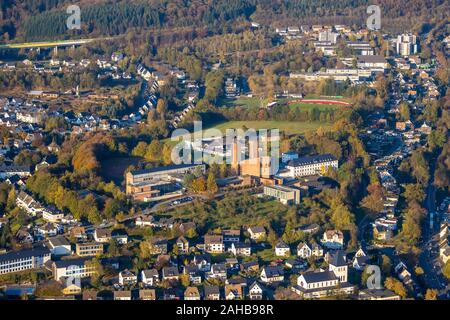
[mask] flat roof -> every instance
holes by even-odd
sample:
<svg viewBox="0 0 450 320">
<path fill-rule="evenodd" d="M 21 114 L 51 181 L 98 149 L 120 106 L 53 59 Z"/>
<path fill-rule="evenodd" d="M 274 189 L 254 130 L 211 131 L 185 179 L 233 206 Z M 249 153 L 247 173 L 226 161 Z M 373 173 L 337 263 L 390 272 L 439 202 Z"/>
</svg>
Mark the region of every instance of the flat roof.
<svg viewBox="0 0 450 320">
<path fill-rule="evenodd" d="M 180 169 L 194 167 L 200 166 L 204 166 L 204 164 L 181 164 L 179 165 L 173 165 L 147 169 L 137 170 L 130 171 L 131 174 L 136 175 L 152 173 L 157 172 L 167 171 Z"/>
</svg>

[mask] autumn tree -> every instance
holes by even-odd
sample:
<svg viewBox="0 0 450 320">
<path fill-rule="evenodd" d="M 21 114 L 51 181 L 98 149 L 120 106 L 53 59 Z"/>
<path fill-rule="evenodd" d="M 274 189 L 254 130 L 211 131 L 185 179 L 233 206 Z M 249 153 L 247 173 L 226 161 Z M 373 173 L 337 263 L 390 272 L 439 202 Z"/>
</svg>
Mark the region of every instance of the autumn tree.
<svg viewBox="0 0 450 320">
<path fill-rule="evenodd" d="M 385 281 L 384 285 L 385 285 L 386 288 L 394 292 L 402 298 L 406 298 L 407 296 L 407 291 L 403 284 L 399 280 L 392 277 L 388 277 Z"/>
<path fill-rule="evenodd" d="M 369 214 L 374 216 L 374 215 L 378 214 L 383 210 L 384 206 L 384 195 L 383 188 L 379 183 L 374 183 L 367 186 L 368 195 L 361 200 L 360 206 Z"/>
<path fill-rule="evenodd" d="M 439 291 L 435 289 L 427 289 L 425 296 L 425 300 L 437 300 Z"/>
<path fill-rule="evenodd" d="M 218 187 L 217 185 L 215 176 L 213 172 L 211 170 L 208 174 L 207 181 L 207 191 L 212 194 L 214 194 L 218 191 Z"/>
</svg>

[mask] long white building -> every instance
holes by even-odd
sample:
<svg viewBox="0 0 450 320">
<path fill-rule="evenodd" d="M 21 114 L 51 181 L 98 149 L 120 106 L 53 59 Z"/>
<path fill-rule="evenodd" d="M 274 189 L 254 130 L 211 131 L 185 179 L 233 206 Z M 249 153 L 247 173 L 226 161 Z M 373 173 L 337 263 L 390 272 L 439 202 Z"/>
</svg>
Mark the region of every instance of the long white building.
<svg viewBox="0 0 450 320">
<path fill-rule="evenodd" d="M 338 169 L 338 161 L 333 155 L 329 154 L 323 154 L 325 155 L 311 156 L 303 157 L 290 161 L 286 167 L 289 171 L 289 176 L 294 178 L 295 177 L 307 176 L 319 174 L 325 171 L 330 167 L 334 169 Z"/>
<path fill-rule="evenodd" d="M 50 260 L 51 254 L 50 250 L 44 245 L 40 245 L 32 248 L 17 251 L 13 251 L 0 255 L 0 274 L 4 274 L 23 271 L 31 269 L 37 269 L 42 268 L 47 261 Z"/>
</svg>

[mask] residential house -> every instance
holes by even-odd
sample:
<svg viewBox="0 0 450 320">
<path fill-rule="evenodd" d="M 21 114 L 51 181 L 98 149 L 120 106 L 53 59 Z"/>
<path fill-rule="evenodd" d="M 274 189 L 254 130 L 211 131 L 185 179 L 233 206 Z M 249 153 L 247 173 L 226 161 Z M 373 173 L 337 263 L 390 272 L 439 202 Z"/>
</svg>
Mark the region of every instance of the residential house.
<svg viewBox="0 0 450 320">
<path fill-rule="evenodd" d="M 204 299 L 207 300 L 220 300 L 220 287 L 216 285 L 205 285 L 204 288 Z"/>
<path fill-rule="evenodd" d="M 234 230 L 223 230 L 222 233 L 223 238 L 223 242 L 228 243 L 235 243 L 240 242 L 240 237 L 241 231 L 238 229 Z"/>
<path fill-rule="evenodd" d="M 193 262 L 198 268 L 201 271 L 205 272 L 209 272 L 211 268 L 211 258 L 209 255 L 205 254 L 197 254 L 199 255 L 194 255 Z"/>
<path fill-rule="evenodd" d="M 261 300 L 263 299 L 264 289 L 262 285 L 256 281 L 255 281 L 250 285 L 249 289 L 249 293 L 248 293 L 250 300 Z"/>
<path fill-rule="evenodd" d="M 69 232 L 70 236 L 71 237 L 75 238 L 77 242 L 81 242 L 87 240 L 87 236 L 85 228 L 80 226 L 75 226 L 71 228 Z"/>
<path fill-rule="evenodd" d="M 133 285 L 137 283 L 137 276 L 132 272 L 127 269 L 125 270 L 120 272 L 119 275 L 119 284 L 123 286 Z"/>
<path fill-rule="evenodd" d="M 81 285 L 75 281 L 62 281 L 63 285 L 62 293 L 65 295 L 76 295 L 81 294 L 82 290 Z"/>
<path fill-rule="evenodd" d="M 252 273 L 258 273 L 259 271 L 259 265 L 258 261 L 252 261 L 244 263 L 243 262 L 240 266 L 240 270 L 243 272 Z"/>
<path fill-rule="evenodd" d="M 159 283 L 159 274 L 157 269 L 149 269 L 145 270 L 142 270 L 141 273 L 141 280 L 144 285 L 149 286 L 157 286 Z"/>
<path fill-rule="evenodd" d="M 183 267 L 183 273 L 189 276 L 189 279 L 190 283 L 196 285 L 201 284 L 202 280 L 202 278 L 201 273 L 196 265 L 192 264 L 191 264 Z"/>
<path fill-rule="evenodd" d="M 179 272 L 177 267 L 164 267 L 162 270 L 162 279 L 171 281 L 174 280 L 178 280 L 179 278 Z"/>
<path fill-rule="evenodd" d="M 187 287 L 184 293 L 184 300 L 200 300 L 200 293 L 197 287 L 194 287 L 191 286 Z"/>
<path fill-rule="evenodd" d="M 229 251 L 233 253 L 234 256 L 250 256 L 251 254 L 251 245 L 247 243 L 237 242 L 238 243 L 233 242 Z"/>
<path fill-rule="evenodd" d="M 226 280 L 227 276 L 227 269 L 225 264 L 221 263 L 216 263 L 211 265 L 211 269 L 208 273 L 207 271 L 206 277 L 209 279 L 215 279 Z"/>
<path fill-rule="evenodd" d="M 225 285 L 225 299 L 228 300 L 240 300 L 244 298 L 244 287 L 240 284 L 229 284 Z"/>
<path fill-rule="evenodd" d="M 114 300 L 122 300 L 126 301 L 127 300 L 131 300 L 132 296 L 131 291 L 127 290 L 125 291 L 114 291 Z"/>
<path fill-rule="evenodd" d="M 96 242 L 103 243 L 107 243 L 111 241 L 112 237 L 112 233 L 110 229 L 105 229 L 96 229 L 94 232 L 94 238 Z"/>
<path fill-rule="evenodd" d="M 275 255 L 279 257 L 285 257 L 290 255 L 290 248 L 285 242 L 281 241 L 275 246 Z"/>
<path fill-rule="evenodd" d="M 251 239 L 256 241 L 265 239 L 266 235 L 266 231 L 264 227 L 256 226 L 254 227 L 249 227 L 247 230 L 247 231 L 250 235 L 250 237 Z"/>
<path fill-rule="evenodd" d="M 223 236 L 221 235 L 205 235 L 204 238 L 205 252 L 210 253 L 223 253 L 224 251 L 224 247 Z"/>
<path fill-rule="evenodd" d="M 265 283 L 269 283 L 280 282 L 284 280 L 284 272 L 282 267 L 278 266 L 264 266 L 262 269 L 260 276 L 261 281 Z"/>
<path fill-rule="evenodd" d="M 342 232 L 338 230 L 329 230 L 323 233 L 322 244 L 329 249 L 342 249 L 344 245 L 344 237 Z"/>
<path fill-rule="evenodd" d="M 156 293 L 155 289 L 142 289 L 140 290 L 139 291 L 139 299 L 142 300 L 156 300 Z"/>
<path fill-rule="evenodd" d="M 301 242 L 300 242 L 297 247 L 297 256 L 301 257 L 305 259 L 306 259 L 312 256 L 312 250 L 308 245 L 307 243 Z"/>
<path fill-rule="evenodd" d="M 189 252 L 189 242 L 183 235 L 176 240 L 176 245 L 178 249 L 178 253 L 181 254 L 188 254 Z"/>
</svg>

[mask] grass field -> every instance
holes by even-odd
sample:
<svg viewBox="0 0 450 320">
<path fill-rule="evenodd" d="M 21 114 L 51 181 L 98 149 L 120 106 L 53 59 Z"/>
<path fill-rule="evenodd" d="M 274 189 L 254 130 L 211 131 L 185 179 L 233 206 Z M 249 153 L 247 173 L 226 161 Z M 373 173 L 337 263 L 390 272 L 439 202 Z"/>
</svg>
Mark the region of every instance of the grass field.
<svg viewBox="0 0 450 320">
<path fill-rule="evenodd" d="M 246 108 L 259 108 L 261 105 L 266 106 L 267 104 L 267 99 L 263 98 L 261 101 L 260 97 L 247 97 L 243 96 L 236 99 L 223 99 L 220 103 L 221 106 L 226 107 L 238 107 L 238 106 Z"/>
<path fill-rule="evenodd" d="M 304 122 L 282 121 L 231 121 L 213 126 L 223 132 L 224 132 L 228 129 L 237 129 L 245 127 L 247 128 L 262 129 L 279 129 L 280 131 L 284 131 L 288 134 L 301 134 L 309 131 L 316 130 L 320 127 L 328 127 L 331 125 L 327 123 L 317 122 Z"/>
<path fill-rule="evenodd" d="M 339 109 L 337 108 L 342 108 L 342 106 L 334 105 L 323 105 L 307 103 L 293 103 L 289 105 L 291 109 L 296 109 L 298 108 L 302 110 L 310 110 L 315 108 L 321 111 L 332 110 Z"/>
</svg>

